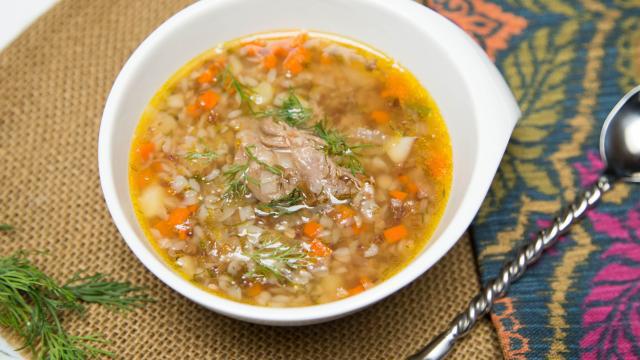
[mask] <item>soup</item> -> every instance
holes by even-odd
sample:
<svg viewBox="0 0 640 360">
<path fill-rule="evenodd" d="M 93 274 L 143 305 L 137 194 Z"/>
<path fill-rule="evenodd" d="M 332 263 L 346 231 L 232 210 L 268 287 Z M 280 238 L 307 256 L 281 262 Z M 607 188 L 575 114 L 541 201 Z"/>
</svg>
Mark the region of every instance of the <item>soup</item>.
<svg viewBox="0 0 640 360">
<path fill-rule="evenodd" d="M 138 219 L 153 247 L 177 272 L 205 290 L 238 301 L 265 306 L 305 306 L 333 301 L 367 291 L 398 271 L 425 247 L 446 206 L 452 175 L 451 146 L 445 123 L 429 94 L 408 71 L 384 55 L 361 44 L 323 33 L 285 32 L 254 36 L 226 43 L 194 59 L 177 72 L 152 99 L 134 135 L 130 159 L 130 189 Z"/>
</svg>

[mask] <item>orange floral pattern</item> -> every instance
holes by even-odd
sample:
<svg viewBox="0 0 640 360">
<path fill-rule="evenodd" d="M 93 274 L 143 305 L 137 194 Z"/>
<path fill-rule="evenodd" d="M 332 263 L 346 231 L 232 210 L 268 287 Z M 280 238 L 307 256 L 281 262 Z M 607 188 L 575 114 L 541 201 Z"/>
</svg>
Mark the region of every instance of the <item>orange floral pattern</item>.
<svg viewBox="0 0 640 360">
<path fill-rule="evenodd" d="M 424 4 L 450 19 L 472 36 L 485 50 L 491 59 L 495 59 L 496 54 L 501 50 L 506 49 L 511 38 L 521 33 L 527 26 L 527 19 L 504 11 L 499 5 L 482 0 L 427 0 Z"/>
</svg>

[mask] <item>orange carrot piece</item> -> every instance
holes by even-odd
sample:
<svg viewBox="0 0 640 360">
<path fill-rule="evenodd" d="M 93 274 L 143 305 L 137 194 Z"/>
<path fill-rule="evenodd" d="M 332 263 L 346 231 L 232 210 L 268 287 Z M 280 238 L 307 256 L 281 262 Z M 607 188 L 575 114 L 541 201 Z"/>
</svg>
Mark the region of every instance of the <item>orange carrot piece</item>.
<svg viewBox="0 0 640 360">
<path fill-rule="evenodd" d="M 151 142 L 147 142 L 145 143 L 139 144 L 137 148 L 136 147 L 136 152 L 144 162 L 148 160 L 155 149 L 155 145 Z"/>
<path fill-rule="evenodd" d="M 362 226 L 358 227 L 356 223 L 352 224 L 352 230 L 355 236 L 360 235 L 363 231 L 364 230 L 363 227 L 365 226 Z"/>
<path fill-rule="evenodd" d="M 401 74 L 395 73 L 391 73 L 386 80 L 386 84 L 385 89 L 381 92 L 381 96 L 385 98 L 397 98 L 402 101 L 409 97 L 409 90 Z"/>
<path fill-rule="evenodd" d="M 182 228 L 182 227 L 178 229 L 178 238 L 181 240 L 185 240 L 189 237 L 190 229 L 188 228 Z"/>
<path fill-rule="evenodd" d="M 163 236 L 168 237 L 173 235 L 173 226 L 172 226 L 166 221 L 160 221 L 154 225 L 154 228 L 158 230 L 161 234 Z"/>
<path fill-rule="evenodd" d="M 318 223 L 314 221 L 310 221 L 303 226 L 303 231 L 304 235 L 308 237 L 313 239 L 314 238 L 319 234 L 322 228 L 322 226 Z"/>
<path fill-rule="evenodd" d="M 205 71 L 197 77 L 197 82 L 200 84 L 206 84 L 212 82 L 212 81 L 214 77 L 214 72 L 209 69 Z"/>
<path fill-rule="evenodd" d="M 198 104 L 196 103 L 192 103 L 194 104 L 191 104 L 186 107 L 186 111 L 189 116 L 193 118 L 200 116 L 201 112 L 201 110 Z"/>
<path fill-rule="evenodd" d="M 304 32 L 302 32 L 292 39 L 291 43 L 292 47 L 299 47 L 304 45 L 308 38 L 308 33 Z"/>
<path fill-rule="evenodd" d="M 295 75 L 299 73 L 304 69 L 303 65 L 308 61 L 309 57 L 309 53 L 304 47 L 300 46 L 291 50 L 283 62 L 284 68 L 291 72 L 291 73 Z"/>
<path fill-rule="evenodd" d="M 433 176 L 437 178 L 440 178 L 445 175 L 449 166 L 445 157 L 440 154 L 432 154 L 430 158 L 427 161 L 427 167 Z"/>
<path fill-rule="evenodd" d="M 150 168 L 145 169 L 139 172 L 137 177 L 138 185 L 140 189 L 144 188 L 150 184 L 155 178 L 155 174 L 153 170 Z"/>
<path fill-rule="evenodd" d="M 387 242 L 390 243 L 395 243 L 405 238 L 408 234 L 407 228 L 402 224 L 399 225 L 394 227 L 389 228 L 383 232 L 384 237 Z"/>
<path fill-rule="evenodd" d="M 253 282 L 246 290 L 246 294 L 251 297 L 254 297 L 258 295 L 262 292 L 263 288 L 263 286 L 258 282 Z"/>
<path fill-rule="evenodd" d="M 199 105 L 203 108 L 209 110 L 216 106 L 220 98 L 220 96 L 215 92 L 211 90 L 208 90 L 199 95 L 198 100 Z"/>
<path fill-rule="evenodd" d="M 262 48 L 263 47 L 253 44 L 249 44 L 244 46 L 244 49 L 246 49 L 246 55 L 249 56 L 253 56 L 257 55 Z"/>
<path fill-rule="evenodd" d="M 410 194 L 416 194 L 418 191 L 418 185 L 407 176 L 403 175 L 398 177 L 399 182 L 401 183 Z"/>
<path fill-rule="evenodd" d="M 350 207 L 346 205 L 338 205 L 334 207 L 333 212 L 335 220 L 340 221 L 344 221 L 349 219 L 356 215 L 356 211 Z"/>
<path fill-rule="evenodd" d="M 390 115 L 388 112 L 381 110 L 374 110 L 376 111 L 372 111 L 370 115 L 373 120 L 377 123 L 380 124 L 384 124 L 388 123 L 390 119 Z"/>
<path fill-rule="evenodd" d="M 364 291 L 365 289 L 363 285 L 360 284 L 356 286 L 347 290 L 347 291 L 351 297 L 352 296 L 358 294 Z"/>
<path fill-rule="evenodd" d="M 397 191 L 389 191 L 389 194 L 391 197 L 401 201 L 403 201 L 408 197 L 408 193 L 407 192 Z"/>
<path fill-rule="evenodd" d="M 331 254 L 332 250 L 318 239 L 314 239 L 310 244 L 310 252 L 313 256 L 320 257 L 325 257 Z"/>
<path fill-rule="evenodd" d="M 322 54 L 320 57 L 320 63 L 326 65 L 331 64 L 333 59 L 332 58 L 329 54 L 323 53 Z"/>
<path fill-rule="evenodd" d="M 262 62 L 263 66 L 267 69 L 272 69 L 276 67 L 277 65 L 277 58 L 273 53 L 269 53 L 263 58 Z"/>
<path fill-rule="evenodd" d="M 169 219 L 166 221 L 172 226 L 174 226 L 179 225 L 185 222 L 191 214 L 191 211 L 187 208 L 175 208 L 169 215 Z"/>
</svg>

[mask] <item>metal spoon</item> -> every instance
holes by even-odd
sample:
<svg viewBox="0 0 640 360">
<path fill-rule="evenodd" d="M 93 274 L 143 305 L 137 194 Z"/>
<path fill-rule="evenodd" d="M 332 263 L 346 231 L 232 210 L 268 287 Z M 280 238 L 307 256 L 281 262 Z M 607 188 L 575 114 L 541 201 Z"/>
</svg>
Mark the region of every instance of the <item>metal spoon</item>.
<svg viewBox="0 0 640 360">
<path fill-rule="evenodd" d="M 555 218 L 553 225 L 539 233 L 536 239 L 525 244 L 513 259 L 505 264 L 497 277 L 487 283 L 480 293 L 471 301 L 466 310 L 458 315 L 447 330 L 434 339 L 424 348 L 408 359 L 415 360 L 432 360 L 444 358 L 453 347 L 456 341 L 468 333 L 480 318 L 489 312 L 495 300 L 505 295 L 511 284 L 521 277 L 529 265 L 538 260 L 544 250 L 555 244 L 560 236 L 581 219 L 585 212 L 597 204 L 605 192 L 609 191 L 614 181 L 640 182 L 640 86 L 637 86 L 625 95 L 616 105 L 608 115 L 601 131 L 600 142 L 600 153 L 605 166 L 605 170 L 594 185 L 575 200 L 573 204 L 564 210 L 561 216 Z"/>
</svg>

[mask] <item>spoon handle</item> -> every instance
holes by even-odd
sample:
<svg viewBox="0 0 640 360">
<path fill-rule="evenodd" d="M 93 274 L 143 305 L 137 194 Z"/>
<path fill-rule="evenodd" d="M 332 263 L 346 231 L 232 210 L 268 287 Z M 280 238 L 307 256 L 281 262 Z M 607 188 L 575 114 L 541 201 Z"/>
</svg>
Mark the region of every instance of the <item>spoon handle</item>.
<svg viewBox="0 0 640 360">
<path fill-rule="evenodd" d="M 489 281 L 479 294 L 471 301 L 464 312 L 459 313 L 448 329 L 430 342 L 427 346 L 409 358 L 409 360 L 430 360 L 443 359 L 450 351 L 457 340 L 468 333 L 476 323 L 478 319 L 490 311 L 495 300 L 504 296 L 512 283 L 521 277 L 529 265 L 538 260 L 544 250 L 555 244 L 560 236 L 564 233 L 585 214 L 587 210 L 595 206 L 599 201 L 604 193 L 611 189 L 611 180 L 603 174 L 591 188 L 583 193 L 567 208 L 563 212 L 561 216 L 555 218 L 553 225 L 540 232 L 536 239 L 525 244 L 518 252 L 515 258 L 505 264 L 497 277 Z"/>
</svg>

